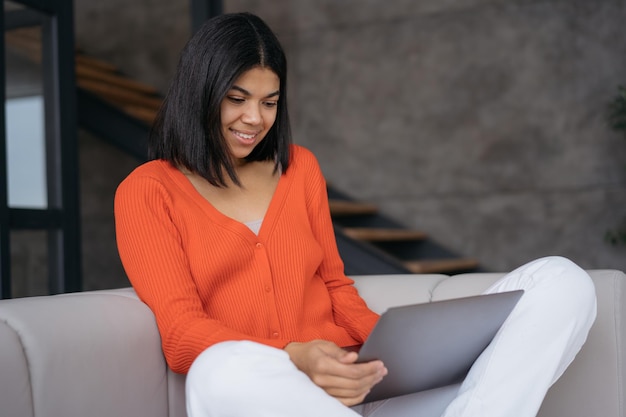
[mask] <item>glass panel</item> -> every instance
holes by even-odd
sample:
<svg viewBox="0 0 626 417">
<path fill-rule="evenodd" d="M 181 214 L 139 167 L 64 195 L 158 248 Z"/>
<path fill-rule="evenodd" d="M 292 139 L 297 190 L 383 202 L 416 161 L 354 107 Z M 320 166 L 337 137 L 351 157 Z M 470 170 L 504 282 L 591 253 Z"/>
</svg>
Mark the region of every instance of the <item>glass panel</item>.
<svg viewBox="0 0 626 417">
<path fill-rule="evenodd" d="M 46 163 L 45 154 L 45 131 L 41 58 L 41 27 L 28 27 L 5 31 L 6 87 L 6 114 L 8 197 L 9 206 L 13 208 L 47 208 Z M 16 10 L 17 6 L 10 2 L 4 2 L 5 13 Z"/>
<path fill-rule="evenodd" d="M 43 295 L 48 294 L 48 255 L 47 251 L 48 243 L 48 235 L 47 231 L 23 231 L 12 231 L 10 235 L 11 243 L 11 276 L 12 298 Z"/>
</svg>

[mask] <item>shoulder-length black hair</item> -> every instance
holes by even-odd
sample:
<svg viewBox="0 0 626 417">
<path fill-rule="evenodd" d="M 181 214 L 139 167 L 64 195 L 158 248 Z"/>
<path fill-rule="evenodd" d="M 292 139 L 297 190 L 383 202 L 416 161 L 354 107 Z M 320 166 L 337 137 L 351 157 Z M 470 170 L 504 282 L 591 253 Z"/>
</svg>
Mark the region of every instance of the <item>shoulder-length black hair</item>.
<svg viewBox="0 0 626 417">
<path fill-rule="evenodd" d="M 179 167 L 183 167 L 203 177 L 215 186 L 226 186 L 224 171 L 235 184 L 240 184 L 235 171 L 229 148 L 221 131 L 221 102 L 238 77 L 252 68 L 259 67 L 271 69 L 279 78 L 280 97 L 278 101 L 276 120 L 264 139 L 260 142 L 245 160 L 250 161 L 274 160 L 276 169 L 287 170 L 289 163 L 289 152 L 291 136 L 287 104 L 287 88 L 286 84 L 287 66 L 284 52 L 276 36 L 262 19 L 249 13 L 236 13 L 217 16 L 206 21 L 189 41 L 181 53 L 177 69 L 168 92 L 154 122 L 149 139 L 149 159 L 164 159 Z"/>
</svg>

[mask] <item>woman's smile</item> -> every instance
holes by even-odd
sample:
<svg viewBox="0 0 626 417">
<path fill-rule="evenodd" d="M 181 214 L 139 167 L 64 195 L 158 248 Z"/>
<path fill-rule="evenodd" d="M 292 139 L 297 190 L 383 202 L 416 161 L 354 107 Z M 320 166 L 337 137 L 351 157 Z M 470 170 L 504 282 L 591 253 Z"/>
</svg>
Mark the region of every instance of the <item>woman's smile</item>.
<svg viewBox="0 0 626 417">
<path fill-rule="evenodd" d="M 242 131 L 236 130 L 231 128 L 230 130 L 243 144 L 247 145 L 254 144 L 258 135 L 261 132 L 259 131 L 251 133 L 246 133 Z"/>
</svg>

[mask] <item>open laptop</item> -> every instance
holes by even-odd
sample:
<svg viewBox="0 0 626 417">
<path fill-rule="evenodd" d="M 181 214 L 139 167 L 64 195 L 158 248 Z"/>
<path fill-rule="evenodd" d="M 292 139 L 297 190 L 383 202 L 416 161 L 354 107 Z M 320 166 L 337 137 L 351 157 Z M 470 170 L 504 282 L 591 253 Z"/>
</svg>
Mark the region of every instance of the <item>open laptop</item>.
<svg viewBox="0 0 626 417">
<path fill-rule="evenodd" d="M 523 290 L 514 291 L 390 308 L 383 313 L 365 343 L 358 349 L 360 363 L 378 359 L 382 360 L 389 372 L 379 384 L 375 385 L 364 401 L 374 401 L 445 386 L 462 381 L 475 361 L 491 341 L 522 295 Z"/>
</svg>

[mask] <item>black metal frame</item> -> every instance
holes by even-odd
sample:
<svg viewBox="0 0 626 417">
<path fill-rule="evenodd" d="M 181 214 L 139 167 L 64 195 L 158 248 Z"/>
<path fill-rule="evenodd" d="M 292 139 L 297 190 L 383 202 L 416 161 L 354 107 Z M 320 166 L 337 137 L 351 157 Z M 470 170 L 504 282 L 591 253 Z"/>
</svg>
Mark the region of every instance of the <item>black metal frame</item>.
<svg viewBox="0 0 626 417">
<path fill-rule="evenodd" d="M 10 297 L 11 291 L 11 283 L 10 279 L 11 275 L 10 256 L 10 235 L 8 199 L 8 180 L 0 181 L 0 299 Z M 1 112 L 0 110 L 0 173 L 7 173 L 6 134 L 4 104 Z M 5 54 L 4 29 L 0 35 L 3 39 L 0 43 L 0 59 L 2 63 L 0 66 L 0 80 L 6 80 L 4 60 Z M 1 97 L 6 97 L 4 82 L 0 82 L 0 89 Z M 0 10 L 0 22 L 5 21 L 4 10 L 4 6 Z"/>
<path fill-rule="evenodd" d="M 41 25 L 42 33 L 42 59 L 43 77 L 48 207 L 42 210 L 9 208 L 6 180 L 0 186 L 0 298 L 11 298 L 10 230 L 46 230 L 48 234 L 48 288 L 50 294 L 66 292 L 80 291 L 82 287 L 80 241 L 79 181 L 78 170 L 78 151 L 75 86 L 73 4 L 71 0 L 13 0 L 29 8 L 8 13 L 2 12 L 3 37 L 5 30 L 26 26 Z M 0 171 L 7 173 L 6 148 L 6 134 L 4 112 L 0 112 Z M 2 80 L 5 80 L 4 39 L 0 59 Z M 4 82 L 1 87 L 4 93 Z"/>
</svg>

